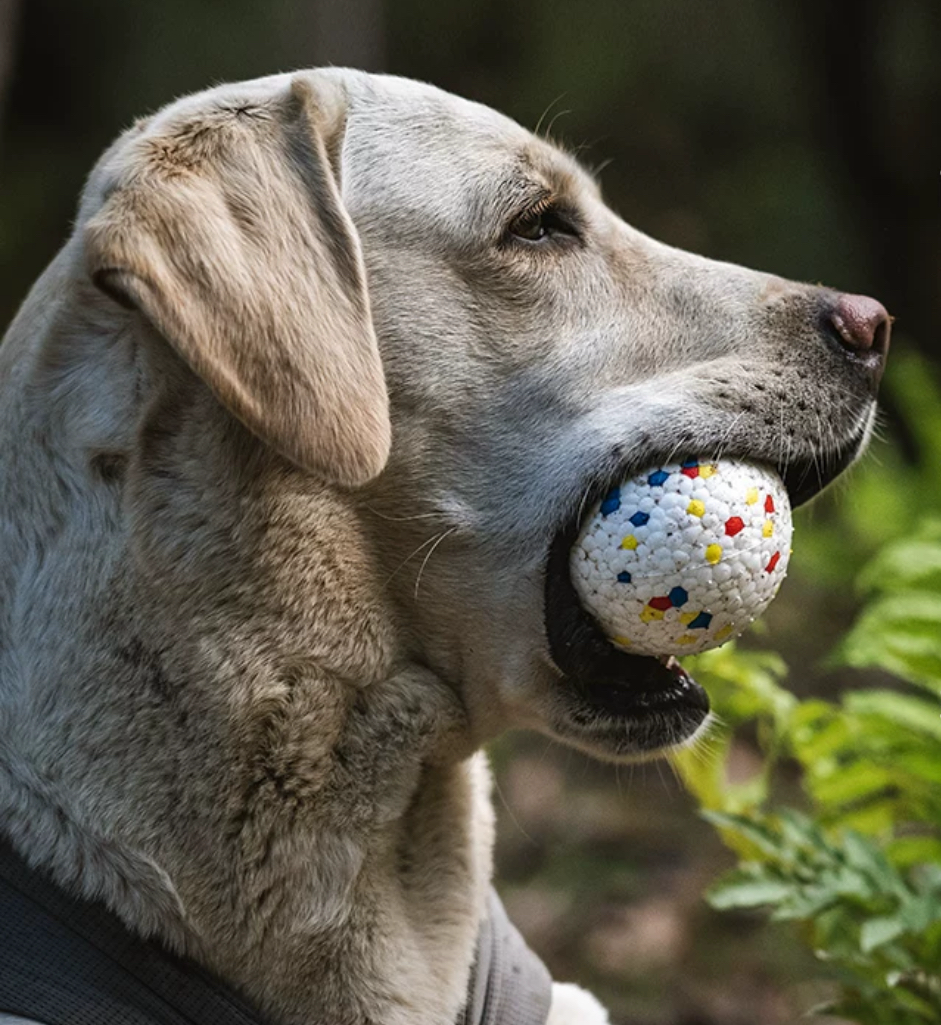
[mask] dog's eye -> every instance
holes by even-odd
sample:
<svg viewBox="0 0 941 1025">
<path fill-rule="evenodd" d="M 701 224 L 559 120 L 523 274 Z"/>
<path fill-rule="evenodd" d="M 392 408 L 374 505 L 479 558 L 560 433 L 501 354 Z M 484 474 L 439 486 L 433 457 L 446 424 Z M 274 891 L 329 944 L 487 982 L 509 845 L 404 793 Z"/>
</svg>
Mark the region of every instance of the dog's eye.
<svg viewBox="0 0 941 1025">
<path fill-rule="evenodd" d="M 508 226 L 508 232 L 511 237 L 529 243 L 539 243 L 560 235 L 575 236 L 576 232 L 571 222 L 556 208 L 550 205 L 538 204 L 517 216 Z"/>
</svg>

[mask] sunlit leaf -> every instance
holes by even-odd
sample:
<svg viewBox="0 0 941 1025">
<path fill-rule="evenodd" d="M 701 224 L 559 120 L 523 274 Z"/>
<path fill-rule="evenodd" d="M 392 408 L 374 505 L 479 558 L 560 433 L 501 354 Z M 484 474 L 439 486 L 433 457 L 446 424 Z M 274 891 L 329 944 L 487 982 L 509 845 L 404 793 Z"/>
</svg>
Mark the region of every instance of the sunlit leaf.
<svg viewBox="0 0 941 1025">
<path fill-rule="evenodd" d="M 924 863 L 936 862 L 941 874 L 941 838 L 924 836 L 904 836 L 891 840 L 886 847 L 886 854 L 895 866 L 904 868 Z M 938 884 L 941 885 L 941 877 Z"/>
<path fill-rule="evenodd" d="M 780 843 L 772 831 L 754 820 L 741 815 L 737 815 L 712 811 L 703 811 L 702 816 L 724 833 L 728 833 L 741 838 L 752 848 L 769 858 L 773 859 L 777 857 L 780 849 Z"/>
<path fill-rule="evenodd" d="M 736 908 L 751 908 L 763 905 L 773 905 L 790 896 L 793 889 L 788 883 L 771 878 L 753 878 L 739 874 L 733 878 L 721 881 L 706 892 L 706 898 L 711 907 L 717 910 L 724 910 Z"/>
<path fill-rule="evenodd" d="M 862 951 L 867 953 L 903 934 L 907 928 L 906 923 L 898 916 L 888 916 L 871 918 L 864 922 L 860 931 L 860 947 Z"/>
<path fill-rule="evenodd" d="M 941 921 L 941 900 L 935 893 L 929 893 L 911 899 L 903 904 L 900 913 L 908 929 L 915 933 L 922 933 L 935 923 Z"/>
<path fill-rule="evenodd" d="M 904 728 L 921 733 L 941 742 L 941 702 L 932 703 L 914 696 L 887 691 L 868 690 L 851 693 L 847 695 L 844 702 L 847 710 L 854 714 L 876 715 Z M 941 637 L 935 642 L 941 645 Z"/>
</svg>

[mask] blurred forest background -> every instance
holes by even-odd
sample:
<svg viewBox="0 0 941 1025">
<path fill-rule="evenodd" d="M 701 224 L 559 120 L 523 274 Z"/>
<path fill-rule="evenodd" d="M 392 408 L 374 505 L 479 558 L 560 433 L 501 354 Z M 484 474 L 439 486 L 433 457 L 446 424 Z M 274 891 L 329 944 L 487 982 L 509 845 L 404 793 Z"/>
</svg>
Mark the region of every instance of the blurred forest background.
<svg viewBox="0 0 941 1025">
<path fill-rule="evenodd" d="M 882 436 L 852 479 L 798 515 L 792 575 L 752 645 L 774 647 L 791 665 L 790 686 L 802 695 L 832 696 L 866 675 L 826 667 L 825 658 L 857 613 L 854 575 L 870 555 L 940 503 L 941 402 L 935 381 L 941 356 L 941 4 L 936 0 L 750 0 L 266 0 L 0 0 L 0 319 L 6 322 L 67 233 L 84 176 L 104 146 L 136 116 L 208 84 L 325 63 L 353 65 L 422 79 L 493 106 L 533 129 L 540 123 L 599 170 L 607 200 L 630 222 L 660 239 L 700 253 L 880 298 L 897 319 L 885 391 Z M 499 881 L 512 915 L 558 978 L 575 978 L 595 989 L 623 1025 L 772 1025 L 794 1021 L 828 989 L 820 966 L 787 932 L 748 914 L 719 915 L 704 904 L 701 890 L 733 861 L 664 765 L 615 770 L 531 736 L 517 735 L 498 743 Z M 747 776 L 758 758 L 746 735 L 733 749 L 732 770 Z"/>
</svg>

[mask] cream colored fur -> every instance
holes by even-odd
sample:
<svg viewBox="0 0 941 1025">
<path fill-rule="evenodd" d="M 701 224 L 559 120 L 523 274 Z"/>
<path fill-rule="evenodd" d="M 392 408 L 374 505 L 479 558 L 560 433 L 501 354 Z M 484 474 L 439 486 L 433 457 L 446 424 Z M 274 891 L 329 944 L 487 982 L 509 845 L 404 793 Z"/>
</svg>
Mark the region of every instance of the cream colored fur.
<svg viewBox="0 0 941 1025">
<path fill-rule="evenodd" d="M 604 206 L 596 186 L 571 158 L 492 111 L 417 83 L 330 69 L 224 86 L 179 101 L 127 131 L 101 159 L 87 185 L 73 235 L 28 296 L 0 351 L 0 829 L 30 860 L 85 896 L 103 899 L 133 930 L 160 938 L 208 965 L 285 1025 L 448 1025 L 462 1004 L 491 868 L 492 818 L 486 765 L 475 749 L 508 726 L 529 726 L 608 758 L 631 756 L 630 725 L 570 716 L 545 642 L 541 594 L 547 545 L 594 461 L 695 443 L 773 459 L 787 430 L 795 451 L 817 451 L 867 430 L 872 403 L 852 400 L 810 325 L 817 290 L 670 250 L 628 227 Z M 507 237 L 506 224 L 550 191 L 577 214 L 581 243 L 532 247 Z M 559 987 L 551 1025 L 590 1025 L 607 1019 L 592 997 Z M 762 414 L 744 408 L 756 382 L 767 388 Z"/>
</svg>

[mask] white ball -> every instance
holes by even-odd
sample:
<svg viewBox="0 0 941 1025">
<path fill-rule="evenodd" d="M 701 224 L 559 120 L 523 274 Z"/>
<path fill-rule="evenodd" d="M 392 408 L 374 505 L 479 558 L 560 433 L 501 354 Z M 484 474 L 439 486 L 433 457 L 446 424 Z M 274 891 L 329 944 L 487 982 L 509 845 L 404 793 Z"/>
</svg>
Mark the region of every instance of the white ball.
<svg viewBox="0 0 941 1025">
<path fill-rule="evenodd" d="M 571 576 L 579 598 L 613 643 L 631 653 L 662 656 L 690 654 L 716 647 L 741 633 L 771 603 L 785 576 L 791 548 L 792 523 L 789 499 L 780 476 L 768 469 L 731 458 L 712 462 L 693 460 L 652 469 L 613 488 L 586 518 L 571 554 Z"/>
</svg>

